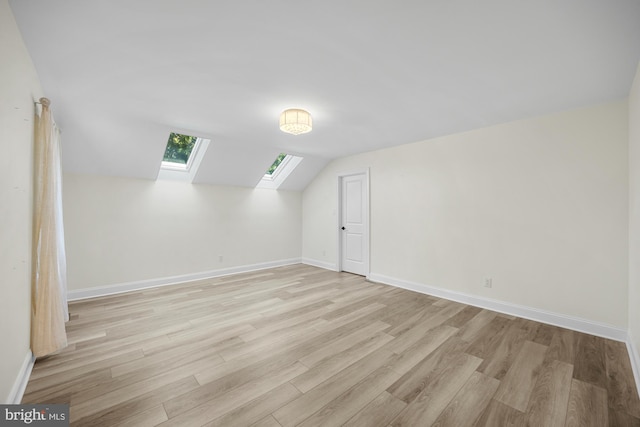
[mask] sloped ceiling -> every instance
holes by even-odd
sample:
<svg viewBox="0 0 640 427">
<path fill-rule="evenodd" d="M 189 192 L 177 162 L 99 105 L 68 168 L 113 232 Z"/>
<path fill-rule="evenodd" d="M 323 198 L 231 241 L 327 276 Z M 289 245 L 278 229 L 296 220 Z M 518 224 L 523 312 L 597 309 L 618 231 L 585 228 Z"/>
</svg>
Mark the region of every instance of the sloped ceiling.
<svg viewBox="0 0 640 427">
<path fill-rule="evenodd" d="M 640 55 L 640 2 L 636 0 L 543 0 L 527 2 L 508 0 L 397 1 L 379 0 L 320 1 L 96 0 L 12 0 L 10 4 L 63 134 L 63 168 L 70 172 L 156 179 L 169 132 L 178 131 L 212 139 L 195 182 L 254 186 L 280 151 L 304 156 L 305 160 L 283 188 L 303 189 L 329 159 L 509 121 L 624 98 L 628 93 Z M 291 136 L 278 131 L 278 115 L 283 109 L 301 107 L 313 113 L 314 129 L 310 134 Z"/>
</svg>

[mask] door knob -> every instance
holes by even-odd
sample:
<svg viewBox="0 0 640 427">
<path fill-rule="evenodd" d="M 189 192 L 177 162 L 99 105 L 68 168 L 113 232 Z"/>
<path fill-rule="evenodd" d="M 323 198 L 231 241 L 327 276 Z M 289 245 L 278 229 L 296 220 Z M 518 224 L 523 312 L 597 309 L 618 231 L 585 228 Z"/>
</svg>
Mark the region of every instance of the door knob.
<svg viewBox="0 0 640 427">
<path fill-rule="evenodd" d="M 341 227 L 342 230 L 346 230 L 345 229 L 344 225 L 343 227 Z"/>
</svg>

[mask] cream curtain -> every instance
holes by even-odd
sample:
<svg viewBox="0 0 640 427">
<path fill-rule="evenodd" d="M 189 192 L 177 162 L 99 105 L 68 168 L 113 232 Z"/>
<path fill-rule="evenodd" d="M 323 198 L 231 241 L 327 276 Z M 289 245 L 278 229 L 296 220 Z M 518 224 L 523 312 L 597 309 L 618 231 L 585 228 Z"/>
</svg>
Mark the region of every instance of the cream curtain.
<svg viewBox="0 0 640 427">
<path fill-rule="evenodd" d="M 32 306 L 31 347 L 34 356 L 38 357 L 53 353 L 67 345 L 65 323 L 68 319 L 68 310 L 66 296 L 66 261 L 64 243 L 64 234 L 62 218 L 62 192 L 59 132 L 52 118 L 49 99 L 40 98 L 41 114 L 35 117 L 34 172 L 34 190 L 33 273 L 31 302 Z"/>
</svg>

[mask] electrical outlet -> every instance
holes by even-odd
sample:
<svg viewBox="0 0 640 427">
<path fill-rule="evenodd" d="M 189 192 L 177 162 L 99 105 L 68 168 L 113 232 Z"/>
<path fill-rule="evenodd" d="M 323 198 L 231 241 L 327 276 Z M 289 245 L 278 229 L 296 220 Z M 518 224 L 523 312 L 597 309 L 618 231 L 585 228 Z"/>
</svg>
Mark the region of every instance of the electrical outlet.
<svg viewBox="0 0 640 427">
<path fill-rule="evenodd" d="M 223 255 L 219 255 L 219 262 L 223 262 Z"/>
<path fill-rule="evenodd" d="M 484 287 L 488 288 L 492 288 L 492 278 L 485 278 Z"/>
</svg>

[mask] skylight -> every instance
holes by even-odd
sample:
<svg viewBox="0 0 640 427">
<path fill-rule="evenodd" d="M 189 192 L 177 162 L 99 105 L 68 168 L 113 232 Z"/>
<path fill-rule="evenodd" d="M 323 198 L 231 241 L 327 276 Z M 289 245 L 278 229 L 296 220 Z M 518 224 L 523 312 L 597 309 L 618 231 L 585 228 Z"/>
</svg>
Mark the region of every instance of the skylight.
<svg viewBox="0 0 640 427">
<path fill-rule="evenodd" d="M 203 158 L 210 141 L 199 137 L 172 132 L 169 136 L 158 176 L 158 179 L 164 179 L 184 181 L 193 181 L 199 165 Z"/>
<path fill-rule="evenodd" d="M 287 155 L 284 153 L 280 153 L 273 163 L 267 171 L 265 175 L 267 175 L 272 176 L 282 162 L 286 157 Z"/>
<path fill-rule="evenodd" d="M 280 153 L 265 173 L 265 174 L 258 184 L 256 188 L 262 188 L 277 189 L 304 158 L 283 153 Z"/>
<path fill-rule="evenodd" d="M 192 162 L 193 154 L 197 153 L 198 143 L 199 139 L 194 136 L 185 135 L 172 132 L 169 137 L 163 158 L 162 165 L 163 168 L 178 170 L 188 170 L 190 167 Z"/>
</svg>

